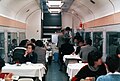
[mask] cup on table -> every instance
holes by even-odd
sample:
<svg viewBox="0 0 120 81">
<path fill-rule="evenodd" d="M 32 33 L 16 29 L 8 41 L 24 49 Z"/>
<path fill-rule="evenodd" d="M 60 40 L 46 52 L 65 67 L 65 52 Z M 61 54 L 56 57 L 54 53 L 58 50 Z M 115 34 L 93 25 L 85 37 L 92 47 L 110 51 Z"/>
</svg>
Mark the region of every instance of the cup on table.
<svg viewBox="0 0 120 81">
<path fill-rule="evenodd" d="M 18 81 L 19 77 L 20 76 L 12 76 L 12 80 L 17 80 Z"/>
<path fill-rule="evenodd" d="M 86 79 L 82 79 L 79 81 L 84 81 Z"/>
<path fill-rule="evenodd" d="M 79 61 L 79 63 L 82 63 L 82 61 Z"/>
<path fill-rule="evenodd" d="M 27 65 L 33 64 L 30 62 L 26 62 Z"/>
<path fill-rule="evenodd" d="M 95 81 L 95 77 L 86 77 L 85 81 Z"/>
<path fill-rule="evenodd" d="M 19 64 L 19 61 L 16 61 L 16 64 Z"/>
<path fill-rule="evenodd" d="M 16 61 L 15 62 L 18 67 L 20 64 L 19 60 L 18 60 Z"/>
</svg>

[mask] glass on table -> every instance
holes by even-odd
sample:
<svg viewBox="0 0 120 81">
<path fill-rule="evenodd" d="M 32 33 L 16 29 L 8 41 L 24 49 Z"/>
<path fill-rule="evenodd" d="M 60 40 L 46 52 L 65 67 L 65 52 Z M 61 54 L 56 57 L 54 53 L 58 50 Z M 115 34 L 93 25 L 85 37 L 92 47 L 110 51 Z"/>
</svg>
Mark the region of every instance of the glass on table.
<svg viewBox="0 0 120 81">
<path fill-rule="evenodd" d="M 79 61 L 79 63 L 82 63 L 82 61 Z"/>
<path fill-rule="evenodd" d="M 95 81 L 95 77 L 85 77 L 87 78 L 83 81 Z"/>
<path fill-rule="evenodd" d="M 19 60 L 16 60 L 15 62 L 17 66 L 20 66 L 20 64 Z"/>
</svg>

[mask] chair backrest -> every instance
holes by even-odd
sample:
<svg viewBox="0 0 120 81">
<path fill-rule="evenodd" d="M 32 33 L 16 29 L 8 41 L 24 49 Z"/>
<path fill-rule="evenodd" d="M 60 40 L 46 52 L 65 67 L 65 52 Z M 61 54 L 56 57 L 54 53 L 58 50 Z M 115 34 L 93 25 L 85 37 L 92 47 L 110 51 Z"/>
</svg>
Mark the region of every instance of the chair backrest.
<svg viewBox="0 0 120 81">
<path fill-rule="evenodd" d="M 21 78 L 17 81 L 35 81 L 31 78 Z"/>
<path fill-rule="evenodd" d="M 27 48 L 21 47 L 16 47 L 13 51 L 13 61 L 20 61 L 18 62 L 23 63 L 24 61 L 24 56 L 26 49 Z"/>
</svg>

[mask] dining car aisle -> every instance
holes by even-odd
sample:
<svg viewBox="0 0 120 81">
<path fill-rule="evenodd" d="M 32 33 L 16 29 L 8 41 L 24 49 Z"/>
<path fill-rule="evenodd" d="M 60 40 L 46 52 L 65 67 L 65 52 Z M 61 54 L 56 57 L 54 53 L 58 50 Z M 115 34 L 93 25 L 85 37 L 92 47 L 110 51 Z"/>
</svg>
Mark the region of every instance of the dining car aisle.
<svg viewBox="0 0 120 81">
<path fill-rule="evenodd" d="M 59 71 L 59 64 L 56 62 L 52 62 L 51 65 L 48 65 L 48 71 L 46 76 L 46 80 L 44 81 L 68 81 L 68 77 L 66 73 L 61 71 Z"/>
</svg>

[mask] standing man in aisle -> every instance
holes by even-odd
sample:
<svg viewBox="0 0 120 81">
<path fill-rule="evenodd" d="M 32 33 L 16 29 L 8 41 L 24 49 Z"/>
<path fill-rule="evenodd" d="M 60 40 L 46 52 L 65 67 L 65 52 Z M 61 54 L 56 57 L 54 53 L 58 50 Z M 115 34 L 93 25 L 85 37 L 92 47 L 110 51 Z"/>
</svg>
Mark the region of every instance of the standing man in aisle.
<svg viewBox="0 0 120 81">
<path fill-rule="evenodd" d="M 61 66 L 63 62 L 61 52 L 61 45 L 65 43 L 64 35 L 64 31 L 65 31 L 63 28 L 58 36 L 58 41 L 57 46 L 59 50 L 59 63 Z"/>
<path fill-rule="evenodd" d="M 63 59 L 64 54 L 65 55 L 69 55 L 74 53 L 74 48 L 72 44 L 70 43 L 70 39 L 69 38 L 65 38 L 65 43 L 61 45 L 61 51 L 62 55 L 61 53 L 62 59 L 61 57 L 62 63 L 62 65 L 60 65 L 60 72 L 62 69 L 63 64 L 64 66 Z"/>
</svg>

